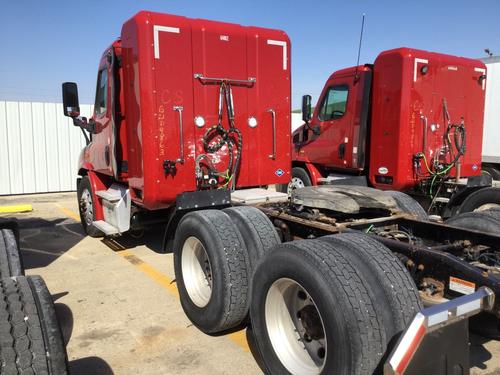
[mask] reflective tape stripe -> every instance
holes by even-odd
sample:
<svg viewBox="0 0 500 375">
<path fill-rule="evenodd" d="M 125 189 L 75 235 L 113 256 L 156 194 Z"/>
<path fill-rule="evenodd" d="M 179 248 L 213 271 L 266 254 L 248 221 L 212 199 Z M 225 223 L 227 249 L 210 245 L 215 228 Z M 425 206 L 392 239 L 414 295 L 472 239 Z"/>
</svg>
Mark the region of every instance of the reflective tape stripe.
<svg viewBox="0 0 500 375">
<path fill-rule="evenodd" d="M 438 313 L 434 314 L 428 317 L 428 325 L 429 327 L 444 322 L 448 319 L 448 314 L 449 316 L 448 310 Z"/>
<path fill-rule="evenodd" d="M 476 310 L 480 310 L 481 308 L 481 299 L 478 299 L 458 306 L 456 311 L 457 316 L 463 315 L 471 312 Z"/>
<path fill-rule="evenodd" d="M 398 374 L 402 374 L 406 368 L 409 362 L 425 333 L 426 329 L 424 324 L 425 320 L 425 315 L 418 313 L 407 330 L 391 358 L 389 362 L 394 371 Z"/>
</svg>

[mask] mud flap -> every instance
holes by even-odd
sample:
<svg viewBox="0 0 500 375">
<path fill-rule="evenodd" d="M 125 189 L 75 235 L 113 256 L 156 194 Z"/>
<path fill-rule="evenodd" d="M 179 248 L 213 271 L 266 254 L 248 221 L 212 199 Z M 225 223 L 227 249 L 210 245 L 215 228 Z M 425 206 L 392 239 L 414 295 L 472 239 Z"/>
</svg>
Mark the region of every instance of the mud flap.
<svg viewBox="0 0 500 375">
<path fill-rule="evenodd" d="M 489 288 L 483 287 L 475 292 L 423 310 L 417 314 L 407 329 L 399 339 L 384 366 L 384 375 L 419 375 L 423 374 L 442 375 L 466 375 L 470 374 L 468 318 L 482 311 L 490 311 L 494 305 L 495 295 Z"/>
<path fill-rule="evenodd" d="M 468 320 L 465 319 L 433 332 L 425 336 L 404 373 L 406 375 L 438 374 L 441 375 L 466 375 L 470 374 L 469 351 L 469 341 Z"/>
</svg>

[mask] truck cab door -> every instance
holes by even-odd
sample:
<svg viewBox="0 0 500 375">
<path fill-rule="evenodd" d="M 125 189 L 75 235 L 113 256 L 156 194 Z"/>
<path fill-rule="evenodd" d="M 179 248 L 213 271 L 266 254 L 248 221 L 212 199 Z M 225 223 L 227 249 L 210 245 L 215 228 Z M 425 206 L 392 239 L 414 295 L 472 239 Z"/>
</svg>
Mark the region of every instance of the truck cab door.
<svg viewBox="0 0 500 375">
<path fill-rule="evenodd" d="M 94 110 L 92 118 L 95 123 L 95 130 L 92 135 L 92 140 L 89 152 L 91 162 L 95 171 L 109 175 L 113 175 L 113 162 L 114 158 L 113 143 L 112 109 L 111 70 L 110 64 L 108 63 L 108 59 L 104 58 L 101 62 L 98 72 Z"/>
<path fill-rule="evenodd" d="M 339 169 L 361 170 L 364 166 L 364 157 L 360 159 L 360 155 L 364 155 L 365 142 L 363 136 L 366 132 L 367 113 L 363 114 L 368 106 L 369 98 L 369 92 L 371 73 L 369 69 L 363 67 L 359 72 L 358 78 L 355 78 L 355 71 L 339 75 L 335 75 L 327 81 L 314 112 L 310 127 L 316 130 L 316 134 L 310 132 L 309 141 L 302 145 L 298 152 L 300 157 L 323 167 Z"/>
<path fill-rule="evenodd" d="M 311 142 L 304 146 L 303 151 L 308 158 L 310 162 L 328 167 L 350 167 L 349 161 L 352 151 L 348 146 L 352 130 L 351 125 L 352 121 L 348 109 L 350 85 L 346 79 L 334 80 L 329 81 L 322 94 L 315 110 L 311 123 L 311 127 L 317 129 L 317 134 L 313 136 Z"/>
</svg>

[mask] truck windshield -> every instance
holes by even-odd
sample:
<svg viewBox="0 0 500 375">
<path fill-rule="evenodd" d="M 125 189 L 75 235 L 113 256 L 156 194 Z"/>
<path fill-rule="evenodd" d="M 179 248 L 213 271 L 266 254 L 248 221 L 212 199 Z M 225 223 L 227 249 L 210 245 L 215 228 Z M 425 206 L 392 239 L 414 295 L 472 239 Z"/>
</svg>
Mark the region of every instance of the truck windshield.
<svg viewBox="0 0 500 375">
<path fill-rule="evenodd" d="M 347 101 L 349 89 L 348 85 L 338 85 L 329 87 L 328 91 L 324 97 L 318 116 L 320 120 L 325 121 L 337 119 L 343 116 L 346 110 Z"/>
<path fill-rule="evenodd" d="M 107 68 L 102 68 L 104 69 L 99 70 L 97 84 L 96 92 L 95 109 L 95 114 L 98 115 L 104 114 L 106 112 L 107 100 L 107 91 L 108 93 L 107 87 L 108 75 Z"/>
</svg>

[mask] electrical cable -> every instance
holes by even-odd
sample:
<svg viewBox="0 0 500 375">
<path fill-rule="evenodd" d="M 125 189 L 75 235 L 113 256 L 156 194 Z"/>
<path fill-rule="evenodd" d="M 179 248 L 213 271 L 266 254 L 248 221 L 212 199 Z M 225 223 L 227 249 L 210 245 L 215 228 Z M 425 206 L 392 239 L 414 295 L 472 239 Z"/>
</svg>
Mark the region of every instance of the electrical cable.
<svg viewBox="0 0 500 375">
<path fill-rule="evenodd" d="M 443 139 L 446 149 L 446 151 L 449 155 L 449 162 L 445 164 L 438 164 L 434 165 L 434 170 L 432 170 L 425 154 L 426 150 L 418 153 L 414 156 L 417 158 L 423 159 L 425 168 L 426 168 L 430 180 L 429 193 L 430 198 L 434 200 L 453 167 L 455 167 L 459 160 L 466 152 L 466 131 L 463 117 L 460 124 L 451 124 L 446 98 L 443 98 L 443 111 L 444 119 L 447 124 L 447 127 L 443 135 Z M 414 164 L 416 167 L 415 172 L 418 177 L 426 177 L 421 173 L 420 164 L 417 160 Z M 440 181 L 440 185 L 435 196 L 433 193 L 434 187 L 438 178 Z M 453 141 L 451 135 L 452 131 L 453 133 Z M 456 148 L 456 155 L 454 151 Z M 440 170 L 435 169 L 440 168 Z"/>
<path fill-rule="evenodd" d="M 232 92 L 230 84 L 222 80 L 220 87 L 219 98 L 219 104 L 218 123 L 207 129 L 203 137 L 203 144 L 205 152 L 213 154 L 217 152 L 227 144 L 229 157 L 228 166 L 225 172 L 217 171 L 213 164 L 205 153 L 196 158 L 196 168 L 197 178 L 201 179 L 202 174 L 200 165 L 202 158 L 210 161 L 208 166 L 214 175 L 224 178 L 225 182 L 221 188 L 228 188 L 230 183 L 233 191 L 236 186 L 236 181 L 239 171 L 243 142 L 241 131 L 236 128 L 234 118 L 234 110 Z M 224 101 L 229 123 L 229 129 L 227 130 L 222 126 L 223 118 Z M 234 150 L 236 146 L 236 157 Z"/>
</svg>

